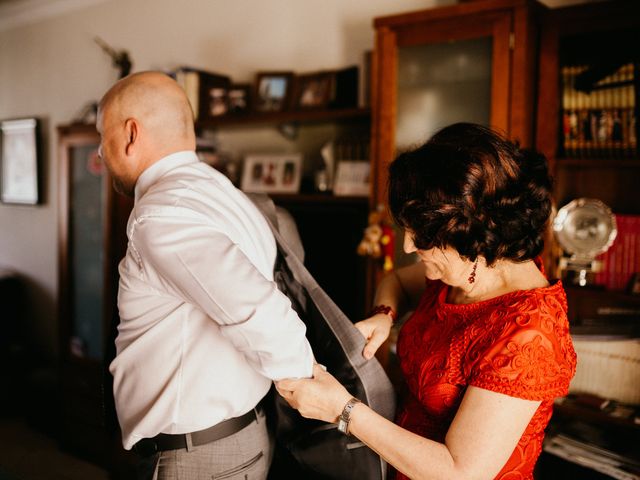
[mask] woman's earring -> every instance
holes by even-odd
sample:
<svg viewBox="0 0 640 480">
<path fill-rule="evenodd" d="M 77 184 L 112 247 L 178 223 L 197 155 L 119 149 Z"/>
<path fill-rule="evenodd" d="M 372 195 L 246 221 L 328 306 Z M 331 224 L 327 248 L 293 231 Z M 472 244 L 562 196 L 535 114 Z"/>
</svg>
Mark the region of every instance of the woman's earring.
<svg viewBox="0 0 640 480">
<path fill-rule="evenodd" d="M 478 264 L 478 259 L 477 257 L 474 263 L 472 271 L 469 277 L 468 278 L 468 282 L 469 284 L 473 284 L 475 282 L 476 272 Z"/>
</svg>

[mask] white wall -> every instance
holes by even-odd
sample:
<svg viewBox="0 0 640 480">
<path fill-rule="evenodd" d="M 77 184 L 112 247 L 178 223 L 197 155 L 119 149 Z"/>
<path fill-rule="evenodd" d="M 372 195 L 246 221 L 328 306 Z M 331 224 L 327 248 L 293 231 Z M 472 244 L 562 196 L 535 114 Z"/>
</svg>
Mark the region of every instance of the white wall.
<svg viewBox="0 0 640 480">
<path fill-rule="evenodd" d="M 250 81 L 257 70 L 278 70 L 309 71 L 361 63 L 363 52 L 373 48 L 372 19 L 377 16 L 415 10 L 454 2 L 449 0 L 91 0 L 88 6 L 23 25 L 0 29 L 0 118 L 36 116 L 47 119 L 44 203 L 37 207 L 0 205 L 0 265 L 14 269 L 27 281 L 29 301 L 28 326 L 42 351 L 50 357 L 57 354 L 56 300 L 57 296 L 57 209 L 56 126 L 70 122 L 87 102 L 98 99 L 116 79 L 117 74 L 109 59 L 92 40 L 96 34 L 116 48 L 127 48 L 134 62 L 134 70 L 165 69 L 184 64 L 226 73 L 237 81 Z"/>
</svg>

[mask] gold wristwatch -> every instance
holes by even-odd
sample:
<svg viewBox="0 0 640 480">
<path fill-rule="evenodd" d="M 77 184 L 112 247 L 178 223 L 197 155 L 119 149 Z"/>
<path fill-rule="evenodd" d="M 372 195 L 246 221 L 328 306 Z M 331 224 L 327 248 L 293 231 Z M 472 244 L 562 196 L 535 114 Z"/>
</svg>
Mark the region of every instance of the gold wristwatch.
<svg viewBox="0 0 640 480">
<path fill-rule="evenodd" d="M 338 420 L 338 430 L 347 436 L 349 433 L 349 425 L 351 418 L 351 412 L 353 408 L 356 404 L 361 402 L 356 397 L 352 397 L 345 405 L 341 414 Z"/>
</svg>

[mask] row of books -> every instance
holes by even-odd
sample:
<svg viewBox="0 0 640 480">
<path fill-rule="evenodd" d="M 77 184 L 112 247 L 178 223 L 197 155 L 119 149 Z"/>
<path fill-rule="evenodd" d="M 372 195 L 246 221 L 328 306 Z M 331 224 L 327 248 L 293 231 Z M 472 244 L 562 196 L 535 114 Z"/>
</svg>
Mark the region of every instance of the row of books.
<svg viewBox="0 0 640 480">
<path fill-rule="evenodd" d="M 594 283 L 605 287 L 610 290 L 623 291 L 634 291 L 634 275 L 640 273 L 640 215 L 628 215 L 616 214 L 617 236 L 612 246 L 603 254 L 599 255 L 598 260 L 602 262 L 600 271 L 595 274 Z"/>
<path fill-rule="evenodd" d="M 577 158 L 592 157 L 630 158 L 637 156 L 637 134 L 634 63 L 628 63 L 598 81 L 590 82 L 594 77 L 592 67 L 587 65 L 575 66 L 564 66 L 561 71 L 562 79 L 562 132 L 564 152 L 566 156 Z"/>
</svg>

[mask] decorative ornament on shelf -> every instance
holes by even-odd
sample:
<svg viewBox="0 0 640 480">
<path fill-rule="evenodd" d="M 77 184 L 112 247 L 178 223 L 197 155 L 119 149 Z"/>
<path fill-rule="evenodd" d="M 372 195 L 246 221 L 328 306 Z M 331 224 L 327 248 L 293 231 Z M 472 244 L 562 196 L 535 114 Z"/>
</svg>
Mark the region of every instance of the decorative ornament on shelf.
<svg viewBox="0 0 640 480">
<path fill-rule="evenodd" d="M 394 232 L 392 227 L 383 220 L 383 208 L 380 204 L 377 209 L 369 213 L 368 224 L 364 231 L 364 235 L 357 248 L 357 253 L 362 256 L 369 256 L 373 258 L 383 258 L 383 269 L 385 272 L 393 269 L 393 262 L 395 245 Z"/>
<path fill-rule="evenodd" d="M 590 273 L 599 271 L 601 264 L 594 258 L 600 254 L 606 252 L 613 243 L 617 234 L 616 219 L 609 207 L 599 200 L 586 198 L 578 198 L 563 206 L 558 212 L 553 222 L 553 232 L 561 247 L 568 256 L 560 257 L 560 269 L 568 274 L 573 274 L 571 280 L 575 285 L 584 286 L 590 283 L 589 278 Z"/>
</svg>

